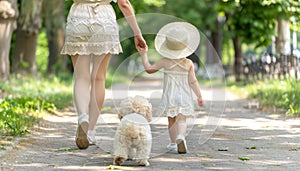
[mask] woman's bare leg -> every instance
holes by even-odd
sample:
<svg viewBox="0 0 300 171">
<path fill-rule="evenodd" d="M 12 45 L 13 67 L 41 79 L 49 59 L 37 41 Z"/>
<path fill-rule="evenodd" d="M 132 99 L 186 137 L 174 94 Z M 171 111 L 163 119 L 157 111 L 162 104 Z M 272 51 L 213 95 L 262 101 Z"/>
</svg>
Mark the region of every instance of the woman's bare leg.
<svg viewBox="0 0 300 171">
<path fill-rule="evenodd" d="M 110 59 L 110 54 L 103 54 L 105 55 L 96 56 L 94 57 L 92 73 L 91 80 L 92 78 L 91 83 L 92 83 L 91 88 L 89 112 L 89 124 L 89 130 L 94 130 L 104 101 L 105 97 L 105 88 L 106 74 L 108 66 Z"/>
<path fill-rule="evenodd" d="M 89 144 L 89 142 L 87 138 L 87 134 L 89 125 L 88 120 L 89 104 L 90 94 L 89 96 L 90 86 L 90 56 L 83 56 L 77 55 L 72 57 L 72 60 L 74 68 L 74 79 L 75 79 L 73 92 L 75 105 L 78 115 L 78 126 L 75 141 L 79 149 L 84 149 L 88 148 Z"/>
<path fill-rule="evenodd" d="M 74 78 L 75 80 L 73 90 L 74 101 L 75 105 L 78 115 L 80 115 L 83 113 L 89 114 L 89 110 L 90 90 L 90 78 L 91 80 L 90 71 L 90 56 L 84 55 L 75 55 L 77 56 L 72 56 L 72 61 L 74 69 Z"/>
</svg>

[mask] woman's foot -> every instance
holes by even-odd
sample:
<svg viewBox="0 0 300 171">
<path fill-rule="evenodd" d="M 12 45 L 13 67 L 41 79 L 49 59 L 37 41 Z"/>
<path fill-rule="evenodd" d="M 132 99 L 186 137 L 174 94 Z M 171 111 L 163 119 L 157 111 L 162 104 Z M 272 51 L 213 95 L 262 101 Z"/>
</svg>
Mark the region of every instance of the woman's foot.
<svg viewBox="0 0 300 171">
<path fill-rule="evenodd" d="M 176 140 L 177 148 L 178 153 L 181 154 L 187 153 L 187 148 L 185 138 L 183 135 L 178 135 Z"/>
<path fill-rule="evenodd" d="M 90 145 L 95 145 L 96 143 L 96 137 L 95 139 L 96 131 L 94 130 L 88 130 L 87 137 Z"/>
<path fill-rule="evenodd" d="M 175 143 L 171 143 L 167 145 L 168 152 L 169 151 L 177 151 L 177 144 Z"/>
<path fill-rule="evenodd" d="M 87 137 L 87 133 L 89 125 L 88 116 L 86 113 L 81 114 L 78 118 L 78 125 L 76 139 L 76 144 L 79 149 L 84 149 L 88 148 L 89 144 L 88 138 Z"/>
</svg>

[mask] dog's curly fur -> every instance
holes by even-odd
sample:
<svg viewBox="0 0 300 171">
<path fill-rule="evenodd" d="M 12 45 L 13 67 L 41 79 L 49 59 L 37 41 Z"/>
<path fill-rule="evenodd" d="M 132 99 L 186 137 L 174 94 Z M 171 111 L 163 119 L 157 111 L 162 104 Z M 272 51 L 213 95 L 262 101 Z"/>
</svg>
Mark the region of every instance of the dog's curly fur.
<svg viewBox="0 0 300 171">
<path fill-rule="evenodd" d="M 121 120 L 116 132 L 114 140 L 114 165 L 122 165 L 126 159 L 132 159 L 136 160 L 139 165 L 145 166 L 149 166 L 148 159 L 150 155 L 152 143 L 152 138 L 150 126 L 148 122 L 151 122 L 152 118 L 152 105 L 144 97 L 140 96 L 135 96 L 134 98 L 132 97 L 123 100 L 120 105 L 119 113 L 119 117 Z"/>
</svg>

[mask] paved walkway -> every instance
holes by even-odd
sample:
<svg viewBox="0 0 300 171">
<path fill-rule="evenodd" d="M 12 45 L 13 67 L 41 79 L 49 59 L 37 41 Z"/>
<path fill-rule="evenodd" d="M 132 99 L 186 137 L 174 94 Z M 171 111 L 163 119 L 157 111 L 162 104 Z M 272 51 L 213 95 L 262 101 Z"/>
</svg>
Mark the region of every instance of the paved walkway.
<svg viewBox="0 0 300 171">
<path fill-rule="evenodd" d="M 103 113 L 97 125 L 97 145 L 91 146 L 86 150 L 78 150 L 74 142 L 77 118 L 72 108 L 57 114 L 49 116 L 28 135 L 19 141 L 13 149 L 3 154 L 0 160 L 0 170 L 106 170 L 110 169 L 123 170 L 233 170 L 244 171 L 251 170 L 295 171 L 300 170 L 300 123 L 298 118 L 287 117 L 273 112 L 266 112 L 255 108 L 251 109 L 247 108 L 249 101 L 240 98 L 219 88 L 203 88 L 202 92 L 205 99 L 205 106 L 198 110 L 198 117 L 189 119 L 187 142 L 189 150 L 188 154 L 179 154 L 167 152 L 165 148 L 168 143 L 167 120 L 154 114 L 154 120 L 151 125 L 153 137 L 153 145 L 149 167 L 140 167 L 131 161 L 126 161 L 125 166 L 119 167 L 111 166 L 113 159 L 111 154 L 114 132 L 119 121 L 116 116 L 116 107 L 120 99 L 129 95 L 133 96 L 137 94 L 146 96 L 154 106 L 158 105 L 161 92 L 161 84 L 158 80 L 142 81 L 135 80 L 130 86 L 120 85 L 114 86 L 111 90 L 107 90 L 107 96 Z"/>
</svg>

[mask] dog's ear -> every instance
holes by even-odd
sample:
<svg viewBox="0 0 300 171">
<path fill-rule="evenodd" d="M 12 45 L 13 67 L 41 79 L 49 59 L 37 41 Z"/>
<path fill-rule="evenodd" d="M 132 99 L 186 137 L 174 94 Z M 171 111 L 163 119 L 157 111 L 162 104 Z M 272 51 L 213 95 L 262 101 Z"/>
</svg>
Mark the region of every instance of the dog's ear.
<svg viewBox="0 0 300 171">
<path fill-rule="evenodd" d="M 148 107 L 146 114 L 146 118 L 148 122 L 151 122 L 152 120 L 152 111 L 150 107 Z"/>
<path fill-rule="evenodd" d="M 147 117 L 147 121 L 150 122 L 152 121 L 152 115 L 151 114 L 147 114 L 148 116 Z"/>
<path fill-rule="evenodd" d="M 123 117 L 119 112 L 118 114 L 118 118 L 121 120 Z"/>
</svg>

